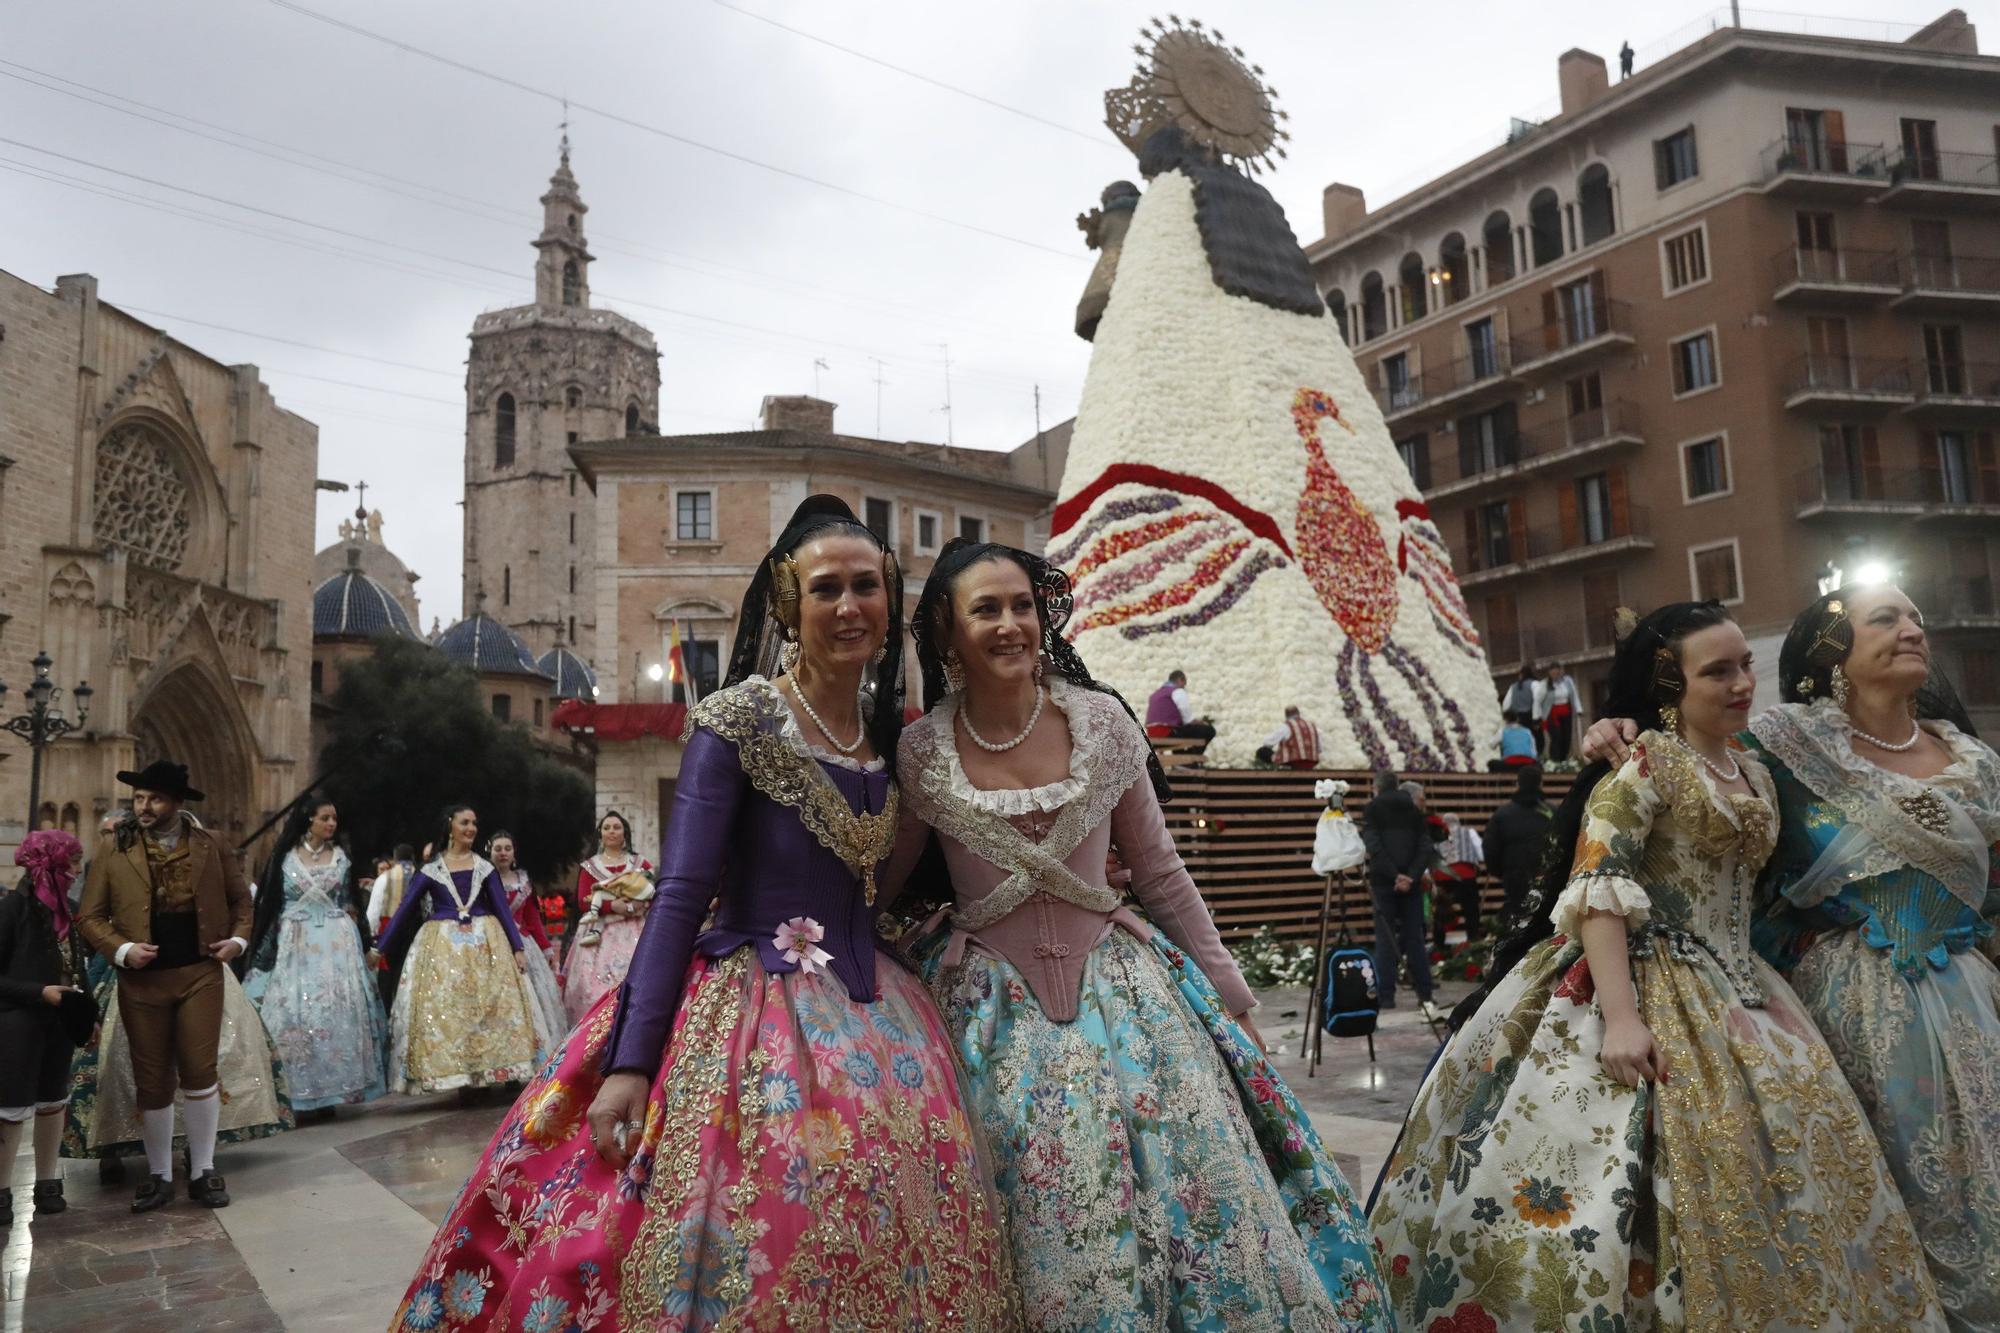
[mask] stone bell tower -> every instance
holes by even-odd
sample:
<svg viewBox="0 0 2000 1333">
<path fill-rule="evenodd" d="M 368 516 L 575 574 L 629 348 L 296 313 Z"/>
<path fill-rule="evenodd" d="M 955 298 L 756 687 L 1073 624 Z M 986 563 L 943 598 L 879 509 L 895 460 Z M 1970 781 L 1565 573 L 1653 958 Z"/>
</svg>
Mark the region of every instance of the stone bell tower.
<svg viewBox="0 0 2000 1333">
<path fill-rule="evenodd" d="M 587 661 L 595 661 L 593 504 L 567 453 L 577 443 L 657 433 L 659 382 L 658 355 L 651 332 L 623 315 L 591 306 L 588 250 L 583 223 L 587 210 L 571 170 L 569 141 L 564 134 L 559 164 L 540 200 L 544 216 L 536 248 L 534 303 L 481 314 L 474 322 L 468 363 L 464 507 L 462 614 L 471 615 L 483 590 L 485 612 L 520 635 L 538 656 L 562 641 Z"/>
</svg>

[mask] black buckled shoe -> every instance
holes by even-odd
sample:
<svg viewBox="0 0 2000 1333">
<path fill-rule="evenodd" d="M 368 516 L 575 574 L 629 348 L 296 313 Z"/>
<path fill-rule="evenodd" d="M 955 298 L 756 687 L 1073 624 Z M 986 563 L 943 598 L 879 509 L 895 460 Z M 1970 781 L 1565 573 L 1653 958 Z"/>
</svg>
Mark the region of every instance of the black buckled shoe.
<svg viewBox="0 0 2000 1333">
<path fill-rule="evenodd" d="M 34 1212 L 38 1215 L 47 1215 L 60 1213 L 66 1210 L 67 1205 L 64 1196 L 64 1185 L 61 1179 L 37 1180 L 33 1187 L 33 1200 Z"/>
<path fill-rule="evenodd" d="M 212 1169 L 204 1172 L 198 1177 L 189 1181 L 188 1192 L 190 1199 L 202 1206 L 210 1208 L 228 1207 L 230 1200 L 223 1177 Z"/>
<path fill-rule="evenodd" d="M 138 1185 L 131 1208 L 134 1213 L 142 1213 L 165 1207 L 173 1198 L 173 1184 L 171 1179 L 149 1175 Z"/>
</svg>

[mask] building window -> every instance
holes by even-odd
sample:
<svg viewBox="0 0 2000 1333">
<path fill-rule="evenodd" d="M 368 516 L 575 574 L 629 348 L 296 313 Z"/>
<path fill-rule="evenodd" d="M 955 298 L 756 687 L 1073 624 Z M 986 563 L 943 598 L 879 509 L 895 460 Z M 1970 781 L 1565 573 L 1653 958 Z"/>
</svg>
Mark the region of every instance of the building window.
<svg viewBox="0 0 2000 1333">
<path fill-rule="evenodd" d="M 494 718 L 503 723 L 511 721 L 511 697 L 504 694 L 496 694 L 491 701 L 491 711 Z"/>
<path fill-rule="evenodd" d="M 1413 405 L 1416 400 L 1416 394 L 1411 382 L 1407 353 L 1398 353 L 1383 359 L 1379 364 L 1382 382 L 1385 389 L 1390 410 L 1398 410 Z"/>
<path fill-rule="evenodd" d="M 1935 474 L 1937 479 L 1932 499 L 1941 503 L 1962 505 L 1972 503 L 1974 490 L 1967 437 L 1962 431 L 1939 430 L 1935 435 Z"/>
<path fill-rule="evenodd" d="M 1494 568 L 1511 563 L 1513 559 L 1511 536 L 1511 503 L 1502 499 L 1482 505 L 1477 512 L 1480 568 Z"/>
<path fill-rule="evenodd" d="M 641 432 L 640 413 L 638 403 L 629 403 L 625 411 L 625 435 L 629 437 L 638 436 Z"/>
<path fill-rule="evenodd" d="M 1351 344 L 1352 340 L 1348 324 L 1348 308 L 1344 292 L 1337 288 L 1326 292 L 1325 301 L 1329 313 L 1335 321 L 1343 340 Z"/>
<path fill-rule="evenodd" d="M 573 449 L 579 442 L 579 433 L 575 431 L 566 431 L 566 446 Z"/>
<path fill-rule="evenodd" d="M 1727 605 L 1741 603 L 1742 595 L 1739 574 L 1739 554 L 1736 539 L 1688 550 L 1694 600 L 1715 600 Z"/>
<path fill-rule="evenodd" d="M 571 615 L 568 619 L 568 637 L 571 644 L 577 643 L 577 629 L 575 616 Z"/>
<path fill-rule="evenodd" d="M 1603 439 L 1608 433 L 1608 422 L 1604 411 L 1601 378 L 1596 371 L 1565 382 L 1566 403 L 1568 415 L 1567 436 L 1569 443 L 1574 444 Z"/>
<path fill-rule="evenodd" d="M 313 661 L 310 667 L 310 689 L 312 694 L 317 695 L 324 693 L 324 680 L 323 663 L 319 661 Z"/>
<path fill-rule="evenodd" d="M 1599 162 L 1585 169 L 1578 179 L 1578 204 L 1583 244 L 1589 246 L 1612 236 L 1616 231 L 1614 198 L 1607 168 Z"/>
<path fill-rule="evenodd" d="M 1428 490 L 1431 486 L 1430 453 L 1427 434 L 1421 433 L 1395 442 L 1396 449 L 1418 490 Z"/>
<path fill-rule="evenodd" d="M 495 450 L 494 459 L 496 467 L 508 467 L 514 463 L 516 450 L 516 403 L 512 393 L 501 393 L 495 403 Z"/>
<path fill-rule="evenodd" d="M 1670 343 L 1673 368 L 1673 391 L 1676 397 L 1686 396 L 1715 386 L 1719 381 L 1714 334 L 1710 329 Z"/>
<path fill-rule="evenodd" d="M 1519 463 L 1519 445 L 1515 404 L 1507 403 L 1488 411 L 1461 418 L 1457 424 L 1461 477 L 1474 476 Z"/>
<path fill-rule="evenodd" d="M 942 516 L 936 512 L 918 509 L 914 513 L 916 529 L 915 552 L 920 555 L 933 555 L 941 548 Z"/>
<path fill-rule="evenodd" d="M 568 516 L 568 538 L 569 544 L 576 545 L 576 514 L 572 511 Z"/>
<path fill-rule="evenodd" d="M 714 539 L 713 507 L 714 496 L 712 491 L 681 491 L 676 493 L 675 537 L 677 541 L 710 541 Z"/>
<path fill-rule="evenodd" d="M 1691 501 L 1727 494 L 1731 490 L 1724 438 L 1718 436 L 1692 442 L 1683 446 L 1683 474 L 1685 498 Z"/>
<path fill-rule="evenodd" d="M 959 536 L 969 542 L 982 543 L 986 541 L 986 523 L 984 519 L 960 514 L 958 521 Z"/>
<path fill-rule="evenodd" d="M 1786 151 L 1793 167 L 1812 172 L 1846 173 L 1848 169 L 1847 147 L 1844 137 L 1844 113 L 1837 110 L 1788 108 L 1786 112 Z"/>
<path fill-rule="evenodd" d="M 1387 313 L 1386 296 L 1382 279 L 1379 273 L 1371 272 L 1362 279 L 1360 288 L 1361 300 L 1361 341 L 1366 342 L 1383 336 L 1387 330 Z"/>
<path fill-rule="evenodd" d="M 565 388 L 565 407 L 571 409 L 581 408 L 582 403 L 582 392 L 579 386 L 572 385 Z"/>
<path fill-rule="evenodd" d="M 1482 242 L 1485 252 L 1486 285 L 1490 288 L 1512 279 L 1515 275 L 1513 229 L 1510 216 L 1502 209 L 1489 215 L 1482 229 Z"/>
<path fill-rule="evenodd" d="M 1465 331 L 1471 375 L 1474 381 L 1490 378 L 1500 373 L 1500 360 L 1493 320 L 1490 316 L 1466 325 Z"/>
<path fill-rule="evenodd" d="M 1545 187 L 1531 198 L 1529 209 L 1530 252 L 1533 266 L 1540 267 L 1561 258 L 1564 249 L 1560 206 L 1555 190 Z"/>
<path fill-rule="evenodd" d="M 1422 256 L 1412 250 L 1401 261 L 1399 267 L 1399 283 L 1401 295 L 1402 322 L 1406 324 L 1423 318 L 1427 313 L 1427 294 L 1425 265 Z"/>
<path fill-rule="evenodd" d="M 565 262 L 562 272 L 562 284 L 561 301 L 564 306 L 573 307 L 579 304 L 581 286 L 578 266 L 573 259 Z"/>
<path fill-rule="evenodd" d="M 1953 261 L 1949 222 L 1937 219 L 1916 219 L 1911 222 L 1912 249 L 1911 260 L 1913 272 L 1911 285 L 1918 288 L 1951 289 L 1959 286 Z"/>
<path fill-rule="evenodd" d="M 1610 487 L 1607 474 L 1597 473 L 1578 479 L 1575 484 L 1577 509 L 1578 535 L 1582 545 L 1594 545 L 1608 540 L 1612 535 Z"/>
<path fill-rule="evenodd" d="M 1442 305 L 1449 306 L 1465 299 L 1471 294 L 1471 274 L 1466 242 L 1462 234 L 1453 231 L 1440 243 L 1438 284 Z"/>
<path fill-rule="evenodd" d="M 693 684 L 695 696 L 705 697 L 719 688 L 722 657 L 722 644 L 720 639 L 689 636 L 681 641 L 683 667 Z M 686 682 L 668 682 L 668 702 L 692 703 L 696 700 L 690 697 Z"/>
<path fill-rule="evenodd" d="M 863 499 L 863 523 L 886 548 L 894 549 L 894 507 L 891 501 L 884 498 L 870 496 Z"/>
<path fill-rule="evenodd" d="M 567 576 L 568 578 L 568 591 L 573 595 L 576 590 L 576 567 L 572 564 L 568 566 Z"/>
<path fill-rule="evenodd" d="M 1903 153 L 1902 170 L 1906 176 L 1922 180 L 1939 180 L 1941 175 L 1941 160 L 1936 141 L 1936 122 L 1932 120 L 1903 118 L 1900 122 Z"/>
<path fill-rule="evenodd" d="M 1924 340 L 1928 386 L 1931 393 L 1957 395 L 1967 393 L 1966 368 L 1963 352 L 1961 329 L 1955 325 L 1925 325 Z"/>
<path fill-rule="evenodd" d="M 511 606 L 511 566 L 503 566 L 503 593 L 502 602 L 503 606 Z"/>
<path fill-rule="evenodd" d="M 577 494 L 577 475 L 572 471 L 568 476 L 568 494 L 573 497 Z"/>
<path fill-rule="evenodd" d="M 1690 125 L 1682 130 L 1653 142 L 1657 189 L 1664 190 L 1698 175 L 1698 160 L 1694 127 Z"/>
<path fill-rule="evenodd" d="M 1709 276 L 1705 224 L 1667 238 L 1662 243 L 1664 278 L 1664 290 L 1670 294 L 1706 282 Z"/>
</svg>

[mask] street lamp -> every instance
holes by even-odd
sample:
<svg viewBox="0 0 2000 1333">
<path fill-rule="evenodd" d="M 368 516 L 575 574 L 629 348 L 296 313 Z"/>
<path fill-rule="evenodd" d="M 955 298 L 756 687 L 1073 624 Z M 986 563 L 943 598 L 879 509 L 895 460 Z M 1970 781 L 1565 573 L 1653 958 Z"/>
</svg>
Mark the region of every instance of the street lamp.
<svg viewBox="0 0 2000 1333">
<path fill-rule="evenodd" d="M 61 736 L 84 728 L 93 691 L 86 681 L 80 681 L 72 692 L 76 715 L 73 721 L 62 713 L 61 690 L 51 680 L 52 660 L 44 649 L 33 659 L 34 679 L 26 691 L 28 711 L 0 722 L 1 728 L 25 739 L 31 748 L 31 779 L 27 831 L 34 831 L 39 810 L 43 751 Z M 4 699 L 8 687 L 0 681 L 0 699 Z"/>
</svg>

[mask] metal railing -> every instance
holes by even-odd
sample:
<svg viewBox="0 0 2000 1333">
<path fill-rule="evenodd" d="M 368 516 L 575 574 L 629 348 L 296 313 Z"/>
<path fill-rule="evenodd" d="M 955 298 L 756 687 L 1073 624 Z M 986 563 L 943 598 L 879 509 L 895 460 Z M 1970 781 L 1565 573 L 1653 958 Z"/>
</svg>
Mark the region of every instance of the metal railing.
<svg viewBox="0 0 2000 1333">
<path fill-rule="evenodd" d="M 1845 469 L 1810 466 L 1795 473 L 1795 494 L 1800 505 L 1823 504 L 1907 504 L 1925 502 L 1929 488 L 1922 472 L 1914 470 L 1889 472 L 1879 468 Z"/>
<path fill-rule="evenodd" d="M 1575 535 L 1566 534 L 1560 527 L 1537 527 L 1509 531 L 1505 544 L 1495 543 L 1490 550 L 1484 542 L 1470 552 L 1460 567 L 1472 572 L 1491 570 L 1607 544 L 1625 538 L 1650 536 L 1650 511 L 1644 506 L 1628 505 L 1626 514 L 1608 516 L 1604 531 L 1594 534 L 1587 532 L 1580 521 Z"/>
<path fill-rule="evenodd" d="M 1934 359 L 1927 359 L 1917 383 L 1918 396 L 1923 399 L 1970 397 L 1982 398 L 2000 397 L 2000 363 L 1990 362 Z"/>
<path fill-rule="evenodd" d="M 2000 294 L 2000 258 L 1985 256 L 1941 256 L 1906 253 L 1899 258 L 1900 277 L 1904 290 L 1914 290 L 1979 294 Z"/>
<path fill-rule="evenodd" d="M 1396 413 L 1419 407 L 1430 401 L 1490 382 L 1497 382 L 1510 374 L 1513 358 L 1508 344 L 1497 342 L 1488 353 L 1460 358 L 1410 374 L 1401 386 L 1380 385 L 1373 391 L 1384 413 Z"/>
<path fill-rule="evenodd" d="M 1515 361 L 1517 365 L 1563 352 L 1606 336 L 1631 333 L 1630 307 L 1628 303 L 1599 296 L 1583 302 L 1570 301 L 1559 288 L 1556 293 L 1557 319 L 1514 340 Z"/>
<path fill-rule="evenodd" d="M 1808 392 L 1852 393 L 1909 396 L 1912 392 L 1912 379 L 1908 361 L 1898 358 L 1872 357 L 1833 353 L 1809 353 L 1795 359 L 1787 368 L 1784 382 L 1788 396 Z"/>
<path fill-rule="evenodd" d="M 1637 435 L 1638 411 L 1630 402 L 1615 400 L 1531 431 L 1515 431 L 1476 446 L 1471 460 L 1476 466 L 1462 471 L 1459 480 L 1474 478 L 1502 468 L 1516 466 L 1622 435 Z M 1464 453 L 1460 454 L 1462 466 L 1468 459 Z"/>
<path fill-rule="evenodd" d="M 1864 144 L 1849 142 L 1834 142 L 1802 136 L 1785 136 L 1766 146 L 1761 155 L 1762 174 L 1766 182 L 1781 175 L 1795 174 L 1882 180 L 1887 178 L 1887 150 L 1883 144 Z"/>
<path fill-rule="evenodd" d="M 1890 183 L 1900 185 L 1921 182 L 1993 188 L 2000 188 L 2000 158 L 1993 154 L 1938 150 L 1920 152 L 1899 146 L 1886 157 L 1886 168 Z"/>
<path fill-rule="evenodd" d="M 1975 617 L 2000 616 L 2000 594 L 1996 593 L 1995 579 L 1988 576 L 1941 576 L 1905 583 L 1903 589 L 1927 620 L 1936 621 Z"/>
<path fill-rule="evenodd" d="M 1776 286 L 1781 288 L 1795 283 L 1830 286 L 1852 285 L 1899 286 L 1898 257 L 1894 251 L 1862 250 L 1848 248 L 1810 249 L 1793 244 L 1778 252 L 1770 261 Z"/>
</svg>

